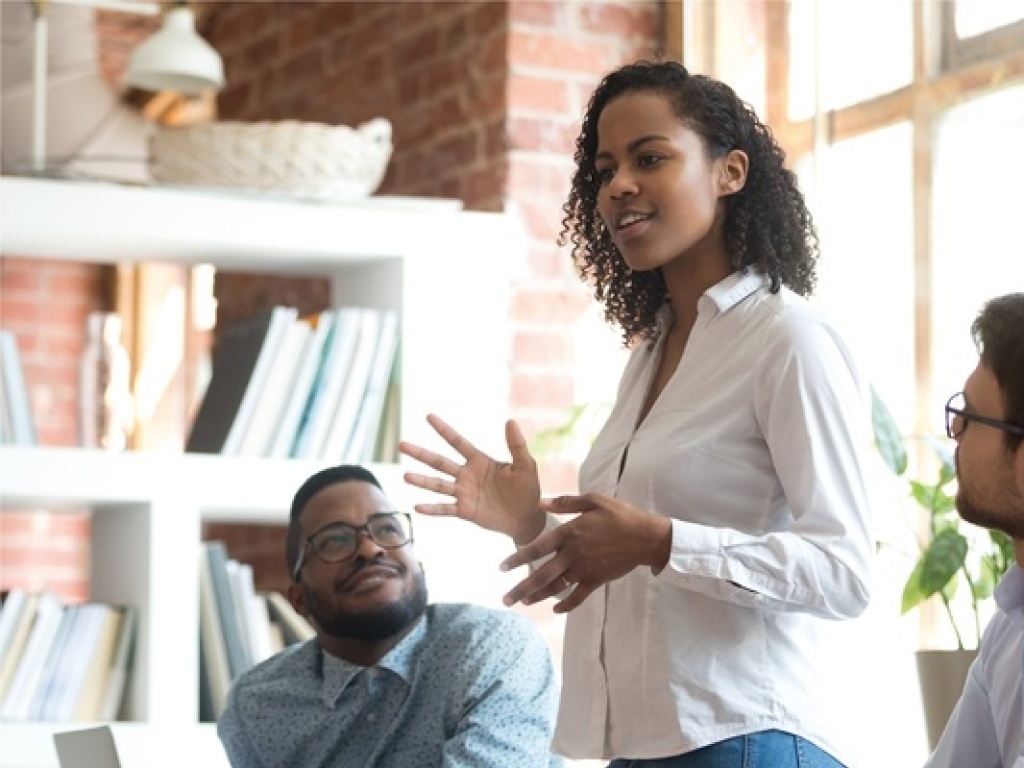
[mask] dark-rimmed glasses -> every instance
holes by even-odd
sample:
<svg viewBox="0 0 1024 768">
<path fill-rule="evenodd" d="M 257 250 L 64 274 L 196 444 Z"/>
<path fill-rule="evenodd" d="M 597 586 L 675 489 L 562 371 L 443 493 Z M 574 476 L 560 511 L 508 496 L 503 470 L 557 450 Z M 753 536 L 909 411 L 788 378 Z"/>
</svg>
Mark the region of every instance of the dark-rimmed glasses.
<svg viewBox="0 0 1024 768">
<path fill-rule="evenodd" d="M 299 575 L 305 560 L 306 553 L 311 550 L 321 560 L 328 563 L 338 563 L 352 557 L 358 549 L 363 531 L 375 544 L 384 549 L 398 549 L 413 541 L 411 514 L 402 512 L 371 513 L 366 524 L 358 526 L 339 521 L 327 525 L 307 537 L 301 550 L 292 574 L 294 580 L 299 582 Z"/>
<path fill-rule="evenodd" d="M 958 392 L 950 397 L 945 407 L 946 423 L 946 432 L 949 438 L 955 439 L 962 435 L 966 430 L 969 423 L 974 422 L 998 429 L 1019 437 L 1024 437 L 1024 428 L 1004 421 L 971 413 L 966 410 L 966 400 L 963 392 Z"/>
</svg>

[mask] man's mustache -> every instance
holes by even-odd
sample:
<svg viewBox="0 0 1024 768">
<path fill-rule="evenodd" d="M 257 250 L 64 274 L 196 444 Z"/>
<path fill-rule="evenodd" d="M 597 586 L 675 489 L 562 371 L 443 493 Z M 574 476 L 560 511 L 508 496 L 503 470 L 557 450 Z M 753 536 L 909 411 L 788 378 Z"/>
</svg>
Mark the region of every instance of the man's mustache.
<svg viewBox="0 0 1024 768">
<path fill-rule="evenodd" d="M 381 567 L 390 569 L 400 576 L 404 575 L 404 569 L 400 564 L 393 562 L 387 562 L 382 559 L 385 555 L 381 555 L 378 559 L 369 560 L 364 558 L 360 558 L 354 563 L 352 571 L 335 583 L 336 590 L 343 590 L 363 571 L 370 567 Z"/>
</svg>

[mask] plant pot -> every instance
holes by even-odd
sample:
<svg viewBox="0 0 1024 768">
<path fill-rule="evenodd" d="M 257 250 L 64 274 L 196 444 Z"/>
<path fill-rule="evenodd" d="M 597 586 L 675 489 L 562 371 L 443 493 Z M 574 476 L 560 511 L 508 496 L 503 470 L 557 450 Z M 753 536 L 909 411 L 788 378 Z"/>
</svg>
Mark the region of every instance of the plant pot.
<svg viewBox="0 0 1024 768">
<path fill-rule="evenodd" d="M 930 751 L 934 749 L 963 690 L 969 668 L 977 656 L 977 650 L 916 651 L 916 659 L 927 733 Z"/>
</svg>

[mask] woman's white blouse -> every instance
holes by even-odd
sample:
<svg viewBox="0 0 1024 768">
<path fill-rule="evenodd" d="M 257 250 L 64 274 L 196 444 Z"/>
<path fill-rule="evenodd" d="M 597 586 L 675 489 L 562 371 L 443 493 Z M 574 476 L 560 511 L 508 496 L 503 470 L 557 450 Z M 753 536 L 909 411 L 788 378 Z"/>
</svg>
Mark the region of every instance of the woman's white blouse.
<svg viewBox="0 0 1024 768">
<path fill-rule="evenodd" d="M 637 418 L 660 356 L 660 338 L 634 348 L 623 374 L 616 403 L 581 469 L 580 492 L 604 492 L 673 520 L 673 540 L 669 564 L 657 575 L 644 566 L 598 590 L 568 616 L 564 648 L 562 697 L 554 750 L 571 757 L 650 758 L 674 755 L 744 733 L 775 728 L 798 734 L 843 757 L 824 703 L 836 693 L 824 690 L 820 632 L 827 620 L 854 618 L 867 608 L 874 540 L 871 528 L 869 393 L 844 343 L 822 314 L 793 292 L 770 293 L 767 279 L 757 273 L 736 273 L 706 292 L 678 368 L 640 426 Z M 672 316 L 667 305 L 658 319 L 663 330 Z"/>
</svg>

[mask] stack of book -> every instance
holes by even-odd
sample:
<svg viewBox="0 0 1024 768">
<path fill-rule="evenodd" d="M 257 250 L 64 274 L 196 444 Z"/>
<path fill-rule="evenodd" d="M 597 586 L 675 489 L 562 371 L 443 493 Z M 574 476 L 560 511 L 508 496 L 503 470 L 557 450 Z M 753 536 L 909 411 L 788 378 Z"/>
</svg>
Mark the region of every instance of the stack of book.
<svg viewBox="0 0 1024 768">
<path fill-rule="evenodd" d="M 397 432 L 399 320 L 394 311 L 349 306 L 300 319 L 293 307 L 276 307 L 269 312 L 226 327 L 214 348 L 211 379 L 186 443 L 186 451 L 260 457 L 322 459 L 334 462 L 359 463 L 394 460 Z"/>
<path fill-rule="evenodd" d="M 223 541 L 204 542 L 200 570 L 200 718 L 204 721 L 216 721 L 226 705 L 227 693 L 233 681 L 244 672 L 289 645 L 311 639 L 315 633 L 307 621 L 297 613 L 284 596 L 275 592 L 257 593 L 254 588 L 252 567 L 229 558 Z"/>
<path fill-rule="evenodd" d="M 13 589 L 7 595 L 0 613 L 0 719 L 11 721 L 108 721 L 117 719 L 129 673 L 136 618 L 132 607 L 95 603 L 65 604 L 54 594 Z"/>
<path fill-rule="evenodd" d="M 35 445 L 37 441 L 36 431 L 17 342 L 13 332 L 6 330 L 0 330 L 0 443 L 19 445 Z"/>
</svg>

